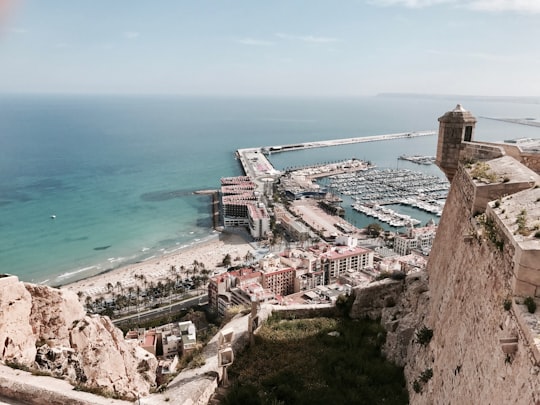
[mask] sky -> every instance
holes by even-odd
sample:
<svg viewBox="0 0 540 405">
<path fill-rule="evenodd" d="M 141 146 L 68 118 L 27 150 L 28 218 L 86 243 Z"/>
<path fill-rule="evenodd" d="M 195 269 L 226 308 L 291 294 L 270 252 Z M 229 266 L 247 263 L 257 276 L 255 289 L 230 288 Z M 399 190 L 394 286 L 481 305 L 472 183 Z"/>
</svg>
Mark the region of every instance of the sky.
<svg viewBox="0 0 540 405">
<path fill-rule="evenodd" d="M 272 96 L 363 96 L 389 92 L 499 96 L 540 96 L 540 0 L 175 0 L 0 0 L 0 93 L 89 93 Z"/>
</svg>

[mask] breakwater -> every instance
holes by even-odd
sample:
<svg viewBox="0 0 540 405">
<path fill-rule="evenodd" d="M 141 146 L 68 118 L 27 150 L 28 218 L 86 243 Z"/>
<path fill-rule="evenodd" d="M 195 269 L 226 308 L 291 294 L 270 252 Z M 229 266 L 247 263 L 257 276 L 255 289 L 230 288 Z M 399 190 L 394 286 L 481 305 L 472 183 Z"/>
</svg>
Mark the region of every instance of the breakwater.
<svg viewBox="0 0 540 405">
<path fill-rule="evenodd" d="M 315 141 L 283 145 L 269 146 L 261 147 L 260 150 L 264 153 L 277 153 L 305 149 L 335 146 L 358 143 L 371 142 L 407 138 L 436 135 L 437 131 L 419 131 L 417 132 L 408 132 L 360 137 L 346 138 L 322 141 Z"/>
<path fill-rule="evenodd" d="M 263 176 L 274 176 L 278 173 L 268 159 L 260 155 L 266 155 L 284 152 L 306 149 L 336 146 L 359 143 L 382 141 L 436 135 L 436 131 L 431 130 L 427 131 L 422 131 L 395 133 L 362 137 L 345 138 L 330 140 L 305 142 L 283 145 L 268 146 L 240 149 L 236 150 L 236 157 L 239 159 L 245 174 L 254 179 Z"/>
</svg>

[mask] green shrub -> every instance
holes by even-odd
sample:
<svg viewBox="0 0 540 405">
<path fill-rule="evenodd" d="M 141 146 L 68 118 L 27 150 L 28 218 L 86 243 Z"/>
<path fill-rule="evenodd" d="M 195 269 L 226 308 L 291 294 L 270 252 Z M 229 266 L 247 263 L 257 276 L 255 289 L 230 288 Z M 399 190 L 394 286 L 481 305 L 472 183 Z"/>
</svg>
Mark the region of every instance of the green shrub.
<svg viewBox="0 0 540 405">
<path fill-rule="evenodd" d="M 415 338 L 416 343 L 421 344 L 419 345 L 427 346 L 431 340 L 433 336 L 433 330 L 428 328 L 424 325 L 422 328 L 416 331 L 416 340 Z"/>
<path fill-rule="evenodd" d="M 422 391 L 422 386 L 418 380 L 414 380 L 413 385 L 413 390 L 417 393 L 421 393 Z"/>
<path fill-rule="evenodd" d="M 420 379 L 423 383 L 427 383 L 433 376 L 433 372 L 431 368 L 427 368 L 427 369 L 423 371 L 420 375 Z"/>
<path fill-rule="evenodd" d="M 406 275 L 404 272 L 400 271 L 393 271 L 390 276 L 391 279 L 396 280 L 401 280 L 405 279 Z"/>
<path fill-rule="evenodd" d="M 537 305 L 533 298 L 529 296 L 525 298 L 524 303 L 525 304 L 527 308 L 529 313 L 535 313 Z"/>
<path fill-rule="evenodd" d="M 380 352 L 385 340 L 384 330 L 378 322 L 367 320 L 352 320 L 345 318 L 312 318 L 289 320 L 282 319 L 274 321 L 273 316 L 262 325 L 255 344 L 235 358 L 235 362 L 228 370 L 231 383 L 231 389 L 221 404 L 259 404 L 263 405 L 306 404 L 408 404 L 407 386 L 403 374 L 403 369 L 388 362 Z M 335 331 L 339 332 L 338 336 L 328 335 Z"/>
<path fill-rule="evenodd" d="M 510 310 L 512 305 L 512 301 L 509 299 L 507 299 L 503 302 L 503 306 L 506 311 L 509 311 Z"/>
<path fill-rule="evenodd" d="M 517 232 L 522 235 L 525 236 L 529 235 L 530 232 L 527 226 L 527 212 L 524 208 L 517 216 L 516 221 L 518 228 Z"/>
</svg>

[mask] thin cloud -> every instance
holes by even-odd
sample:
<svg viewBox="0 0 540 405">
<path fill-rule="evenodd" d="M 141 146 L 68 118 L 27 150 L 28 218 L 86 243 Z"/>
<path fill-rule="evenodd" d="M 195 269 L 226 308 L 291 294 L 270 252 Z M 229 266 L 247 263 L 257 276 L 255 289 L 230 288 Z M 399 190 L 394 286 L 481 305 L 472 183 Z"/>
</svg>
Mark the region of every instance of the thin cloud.
<svg viewBox="0 0 540 405">
<path fill-rule="evenodd" d="M 251 38 L 241 38 L 243 39 L 238 39 L 237 42 L 243 45 L 254 46 L 273 46 L 274 42 L 264 40 L 260 40 Z"/>
<path fill-rule="evenodd" d="M 276 33 L 275 35 L 279 38 L 283 39 L 300 41 L 308 43 L 317 43 L 322 44 L 338 42 L 339 39 L 331 37 L 325 37 L 309 35 L 299 36 L 301 35 L 293 35 L 282 33 Z"/>
<path fill-rule="evenodd" d="M 410 8 L 420 8 L 429 7 L 441 4 L 450 3 L 457 3 L 457 0 L 369 0 L 368 3 L 379 6 L 402 6 Z"/>
<path fill-rule="evenodd" d="M 409 8 L 423 8 L 446 4 L 452 5 L 456 7 L 465 8 L 478 11 L 497 12 L 507 12 L 540 13 L 540 1 L 536 0 L 368 0 L 367 3 L 378 6 L 401 6 Z"/>
<path fill-rule="evenodd" d="M 521 12 L 540 13 L 540 2 L 537 0 L 475 0 L 468 3 L 467 7 L 474 10 L 484 11 L 499 12 L 510 11 Z"/>
<path fill-rule="evenodd" d="M 139 37 L 140 35 L 140 33 L 139 32 L 131 31 L 127 31 L 123 33 L 123 37 L 127 39 L 135 39 Z"/>
<path fill-rule="evenodd" d="M 478 59 L 492 61 L 498 61 L 507 60 L 508 56 L 497 54 L 492 54 L 481 52 L 464 52 L 462 53 L 458 52 L 442 51 L 438 50 L 428 49 L 427 53 L 440 56 L 457 57 L 467 59 Z"/>
<path fill-rule="evenodd" d="M 26 29 L 20 28 L 6 28 L 4 31 L 4 32 L 14 34 L 26 34 L 28 31 Z"/>
</svg>

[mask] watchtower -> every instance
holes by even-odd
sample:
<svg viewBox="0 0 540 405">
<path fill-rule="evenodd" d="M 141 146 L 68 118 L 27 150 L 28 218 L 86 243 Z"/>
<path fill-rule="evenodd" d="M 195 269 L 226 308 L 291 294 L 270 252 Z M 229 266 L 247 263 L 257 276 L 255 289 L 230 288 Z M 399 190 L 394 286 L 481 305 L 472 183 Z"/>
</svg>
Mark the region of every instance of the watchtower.
<svg viewBox="0 0 540 405">
<path fill-rule="evenodd" d="M 473 140 L 473 136 L 475 125 L 477 121 L 473 115 L 459 104 L 457 104 L 456 108 L 446 113 L 442 116 L 438 118 L 439 124 L 438 142 L 437 147 L 436 164 L 445 174 L 451 183 L 458 166 L 461 148 L 463 142 L 469 142 Z"/>
</svg>

